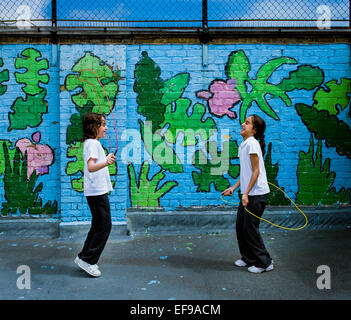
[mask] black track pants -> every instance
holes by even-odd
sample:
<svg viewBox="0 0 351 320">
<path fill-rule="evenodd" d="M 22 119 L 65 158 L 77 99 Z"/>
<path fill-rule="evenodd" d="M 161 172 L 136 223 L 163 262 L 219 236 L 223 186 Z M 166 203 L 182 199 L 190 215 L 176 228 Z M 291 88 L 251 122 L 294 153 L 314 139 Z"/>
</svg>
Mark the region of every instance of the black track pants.
<svg viewBox="0 0 351 320">
<path fill-rule="evenodd" d="M 237 213 L 236 228 L 237 239 L 242 260 L 249 266 L 254 265 L 261 268 L 267 268 L 270 264 L 272 260 L 267 250 L 266 249 L 259 231 L 260 220 L 247 212 L 241 202 L 240 203 Z M 260 218 L 264 211 L 268 194 L 266 195 L 248 196 L 249 202 L 247 206 L 248 210 Z"/>
<path fill-rule="evenodd" d="M 92 217 L 91 227 L 89 231 L 82 250 L 78 255 L 79 258 L 88 263 L 93 265 L 97 263 L 104 248 L 110 233 L 112 225 L 111 220 L 110 207 L 109 200 L 107 194 L 96 196 L 86 196 L 91 211 Z"/>
</svg>

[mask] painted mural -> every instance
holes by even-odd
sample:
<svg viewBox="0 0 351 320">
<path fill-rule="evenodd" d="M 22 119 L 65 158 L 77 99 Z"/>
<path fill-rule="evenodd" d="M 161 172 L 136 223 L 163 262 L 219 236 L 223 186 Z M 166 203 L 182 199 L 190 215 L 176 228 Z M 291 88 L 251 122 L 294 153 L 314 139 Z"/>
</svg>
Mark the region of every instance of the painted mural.
<svg viewBox="0 0 351 320">
<path fill-rule="evenodd" d="M 118 161 L 109 168 L 114 189 L 111 193 L 112 214 L 119 220 L 125 220 L 125 210 L 129 207 L 143 209 L 157 208 L 167 211 L 191 207 L 225 206 L 219 198 L 220 192 L 233 185 L 239 175 L 238 147 L 241 142 L 240 125 L 249 114 L 256 113 L 263 117 L 267 124 L 265 164 L 268 180 L 286 192 L 297 204 L 313 206 L 349 204 L 351 195 L 350 179 L 342 179 L 350 176 L 351 140 L 351 77 L 343 75 L 339 77 L 317 61 L 309 63 L 309 59 L 298 54 L 284 54 L 272 47 L 274 54 L 259 55 L 249 46 L 221 46 L 221 58 L 212 57 L 207 71 L 201 64 L 201 46 L 173 45 L 155 46 L 130 45 L 116 51 L 123 56 L 114 58 L 113 46 L 95 45 L 88 48 L 84 45 L 67 45 L 56 70 L 51 70 L 51 46 L 14 46 L 17 51 L 10 57 L 0 56 L 0 98 L 3 117 L 0 139 L 1 215 L 18 214 L 62 215 L 67 220 L 84 220 L 90 213 L 85 207 L 83 192 L 82 119 L 85 113 L 92 111 L 105 114 L 109 124 L 108 136 L 103 143 L 106 154 L 117 149 L 117 137 L 124 137 L 129 130 L 136 138 L 129 143 L 122 139 L 117 155 Z M 271 188 L 268 205 L 290 206 L 290 202 L 280 191 Z M 61 198 L 53 190 L 53 179 L 60 185 Z M 131 160 L 123 158 L 131 149 L 135 153 Z M 60 212 L 61 202 L 65 202 L 64 213 Z M 118 65 L 125 60 L 124 72 Z M 115 127 L 114 118 L 120 121 L 120 126 Z M 239 193 L 233 197 L 240 199 Z"/>
<path fill-rule="evenodd" d="M 54 150 L 48 145 L 38 144 L 41 140 L 41 131 L 37 131 L 28 138 L 26 137 L 21 138 L 14 142 L 8 139 L 1 139 L 0 164 L 0 171 L 4 188 L 4 201 L 1 205 L 1 215 L 16 214 L 56 214 L 58 205 L 57 200 L 48 201 L 44 204 L 41 196 L 44 186 L 42 182 L 38 182 L 38 177 L 49 173 L 49 168 L 54 162 Z M 12 105 L 8 114 L 8 125 L 7 130 L 11 137 L 11 132 L 19 130 L 24 130 L 28 127 L 35 128 L 39 127 L 43 120 L 43 114 L 48 113 L 48 102 L 45 98 L 47 94 L 47 90 L 43 85 L 48 84 L 50 79 L 48 74 L 44 71 L 49 69 L 49 63 L 47 59 L 43 58 L 39 50 L 32 48 L 28 48 L 19 53 L 15 61 L 15 67 L 17 71 L 13 73 L 17 84 L 22 85 L 21 89 L 25 96 L 16 98 Z M 9 70 L 7 69 L 0 72 L 1 95 L 5 94 L 7 90 L 7 86 L 2 83 L 10 80 Z M 0 65 L 3 66 L 3 61 L 1 58 Z"/>
<path fill-rule="evenodd" d="M 299 64 L 295 58 L 281 56 L 270 60 L 259 67 L 255 77 L 250 77 L 251 67 L 249 59 L 244 50 L 230 52 L 225 68 L 226 79 L 215 79 L 210 82 L 207 89 L 196 91 L 196 97 L 207 102 L 206 106 L 196 102 L 192 107 L 192 100 L 182 96 L 189 82 L 189 73 L 180 73 L 165 81 L 161 77 L 161 71 L 157 63 L 149 57 L 147 52 L 142 52 L 140 61 L 136 64 L 134 89 L 137 94 L 138 112 L 147 121 L 152 121 L 152 132 L 163 132 L 157 143 L 152 142 L 149 146 L 153 160 L 167 173 L 182 173 L 184 168 L 177 158 L 175 144 L 177 138 L 182 131 L 184 137 L 182 142 L 183 146 L 200 146 L 200 140 L 205 143 L 205 147 L 196 149 L 193 159 L 192 181 L 196 187 L 196 192 L 212 192 L 211 184 L 215 191 L 222 191 L 230 186 L 228 176 L 235 179 L 239 176 L 238 157 L 238 141 L 231 138 L 223 143 L 222 148 L 214 141 L 210 141 L 210 129 L 216 130 L 220 126 L 215 119 L 227 117 L 234 121 L 238 118 L 239 124 L 243 122 L 249 113 L 249 109 L 255 105 L 267 116 L 277 121 L 279 126 L 279 117 L 270 102 L 276 98 L 280 99 L 287 108 L 294 104 L 288 93 L 297 90 L 314 91 L 312 107 L 297 103 L 295 108 L 302 121 L 311 133 L 309 152 L 300 151 L 296 175 L 298 183 L 296 198 L 297 204 L 312 205 L 329 205 L 350 202 L 350 188 L 342 187 L 338 192 L 333 185 L 336 173 L 330 171 L 330 158 L 322 164 L 321 140 L 325 140 L 327 147 L 335 147 L 338 154 L 349 158 L 351 149 L 350 127 L 343 121 L 336 118 L 339 112 L 349 106 L 351 89 L 350 79 L 331 80 L 324 84 L 324 71 L 317 66 Z M 279 164 L 272 164 L 272 143 L 270 143 L 265 159 L 268 180 L 282 189 L 277 179 Z M 270 82 L 273 73 L 280 67 L 287 64 L 296 65 L 296 69 L 292 71 L 277 84 Z M 268 205 L 289 205 L 290 201 L 275 189 L 269 194 Z M 136 207 L 143 206 L 149 202 L 135 201 L 135 177 L 130 187 L 131 205 Z M 219 166 L 217 159 L 221 159 L 227 149 L 226 157 L 231 165 L 224 170 L 212 170 Z M 185 132 L 190 129 L 201 132 L 199 140 L 193 135 L 189 137 Z M 316 155 L 314 151 L 313 134 L 318 139 Z M 144 131 L 143 122 L 139 120 L 141 135 Z M 168 154 L 168 164 L 161 155 Z M 156 202 L 150 202 L 149 207 L 156 206 Z M 150 192 L 146 192 L 145 197 L 151 197 Z M 162 145 L 162 152 L 156 149 Z M 172 192 L 170 187 L 164 192 Z"/>
<path fill-rule="evenodd" d="M 99 58 L 88 52 L 72 66 L 72 74 L 67 75 L 65 82 L 64 89 L 73 92 L 71 98 L 78 113 L 73 113 L 70 118 L 70 125 L 67 127 L 66 142 L 69 146 L 67 150 L 67 157 L 74 160 L 68 162 L 66 168 L 66 173 L 70 176 L 80 175 L 78 178 L 73 178 L 71 182 L 73 189 L 81 193 L 83 192 L 83 174 L 84 170 L 83 153 L 83 144 L 81 140 L 83 136 L 82 127 L 82 120 L 85 113 L 92 112 L 102 113 L 106 116 L 113 112 L 118 91 L 118 82 L 121 78 L 118 70 L 113 71 L 113 67 L 108 65 Z M 109 166 L 109 170 L 110 176 L 115 176 L 117 172 L 116 162 L 113 166 Z M 111 144 L 111 150 L 105 150 L 106 154 L 113 152 Z M 113 187 L 115 182 L 113 179 L 112 183 Z M 75 92 L 78 88 L 80 92 Z"/>
</svg>

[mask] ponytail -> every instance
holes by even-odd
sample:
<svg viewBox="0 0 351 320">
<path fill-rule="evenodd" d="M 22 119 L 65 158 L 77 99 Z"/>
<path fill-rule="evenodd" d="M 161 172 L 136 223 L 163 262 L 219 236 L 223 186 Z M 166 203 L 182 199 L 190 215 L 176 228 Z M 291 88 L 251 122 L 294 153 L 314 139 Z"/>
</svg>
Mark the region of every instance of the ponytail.
<svg viewBox="0 0 351 320">
<path fill-rule="evenodd" d="M 263 157 L 265 153 L 265 145 L 266 147 L 265 140 L 265 136 L 264 134 L 260 137 L 258 137 L 259 142 L 261 149 Z"/>
<path fill-rule="evenodd" d="M 254 114 L 255 115 L 252 115 L 253 122 L 253 126 L 256 130 L 256 134 L 254 136 L 259 142 L 261 149 L 263 157 L 265 153 L 265 145 L 266 147 L 265 140 L 265 134 L 264 134 L 266 127 L 265 121 L 260 117 L 259 116 Z"/>
</svg>

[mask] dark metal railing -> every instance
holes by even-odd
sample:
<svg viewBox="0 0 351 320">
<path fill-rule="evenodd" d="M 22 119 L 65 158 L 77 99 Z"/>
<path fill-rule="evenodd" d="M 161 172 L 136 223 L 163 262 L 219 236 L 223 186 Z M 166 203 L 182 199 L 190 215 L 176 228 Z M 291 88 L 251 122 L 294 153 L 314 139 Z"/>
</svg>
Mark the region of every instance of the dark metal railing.
<svg viewBox="0 0 351 320">
<path fill-rule="evenodd" d="M 266 0 L 247 0 L 243 1 L 223 0 L 219 1 L 213 0 L 121 0 L 117 1 L 105 0 L 38 0 L 33 3 L 24 0 L 2 0 L 0 4 L 0 32 L 15 28 L 42 30 L 46 28 L 51 28 L 53 32 L 66 29 L 84 30 L 94 28 L 107 30 L 144 29 L 199 29 L 206 30 L 238 28 L 314 28 L 318 29 L 318 21 L 331 29 L 351 29 L 351 0 Z"/>
</svg>

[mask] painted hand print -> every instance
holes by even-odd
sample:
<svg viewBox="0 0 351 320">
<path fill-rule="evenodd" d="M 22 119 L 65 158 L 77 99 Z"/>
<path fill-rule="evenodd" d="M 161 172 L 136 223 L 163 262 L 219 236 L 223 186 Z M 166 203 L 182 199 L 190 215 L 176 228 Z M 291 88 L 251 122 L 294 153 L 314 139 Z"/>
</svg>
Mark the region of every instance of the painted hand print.
<svg viewBox="0 0 351 320">
<path fill-rule="evenodd" d="M 8 130 L 9 131 L 14 129 L 18 130 L 22 130 L 28 127 L 37 127 L 42 121 L 42 115 L 48 111 L 48 102 L 44 99 L 46 98 L 47 90 L 40 85 L 49 83 L 49 75 L 41 71 L 49 69 L 49 63 L 47 59 L 42 58 L 41 54 L 38 50 L 31 48 L 22 51 L 21 56 L 16 59 L 15 66 L 18 69 L 25 69 L 24 73 L 15 72 L 16 82 L 26 85 L 22 89 L 26 96 L 26 98 L 21 97 L 17 98 L 11 108 L 12 112 L 9 112 L 9 120 L 10 124 Z"/>
<path fill-rule="evenodd" d="M 148 178 L 149 168 L 149 163 L 145 160 L 142 165 L 140 170 L 139 179 L 136 178 L 135 170 L 133 164 L 128 164 L 128 171 L 130 183 L 130 196 L 132 207 L 150 208 L 151 207 L 160 207 L 160 198 L 164 196 L 165 194 L 178 185 L 178 183 L 174 181 L 169 181 L 165 182 L 162 186 L 158 186 L 165 177 L 164 170 L 162 169 L 157 173 L 149 180 Z"/>
<path fill-rule="evenodd" d="M 226 81 L 220 80 L 216 80 L 211 83 L 209 87 L 209 91 L 199 91 L 196 93 L 197 97 L 201 98 L 208 101 L 210 113 L 218 117 L 221 117 L 225 115 L 232 119 L 236 118 L 237 116 L 236 112 L 229 109 L 233 108 L 240 100 L 240 95 L 238 90 L 236 90 L 237 83 L 237 79 L 230 79 Z"/>
<path fill-rule="evenodd" d="M 49 173 L 49 166 L 53 165 L 54 158 L 54 154 L 52 149 L 47 145 L 43 145 L 39 144 L 41 137 L 41 133 L 38 131 L 32 135 L 32 141 L 26 138 L 22 138 L 16 142 L 16 146 L 21 152 L 24 157 L 25 153 L 27 156 L 27 179 L 29 179 L 35 170 L 37 175 L 41 175 Z"/>
</svg>

